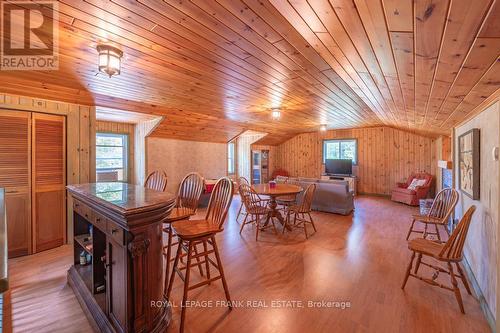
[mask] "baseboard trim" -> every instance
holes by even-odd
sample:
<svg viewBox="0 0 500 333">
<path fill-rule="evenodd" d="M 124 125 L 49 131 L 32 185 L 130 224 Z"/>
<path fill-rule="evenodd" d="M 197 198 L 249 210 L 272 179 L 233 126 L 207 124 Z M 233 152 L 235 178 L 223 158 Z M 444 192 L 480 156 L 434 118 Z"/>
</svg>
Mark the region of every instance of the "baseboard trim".
<svg viewBox="0 0 500 333">
<path fill-rule="evenodd" d="M 371 196 L 382 197 L 389 198 L 392 196 L 389 194 L 371 193 L 364 192 L 360 192 L 358 191 L 357 195 L 364 195 Z"/>
<path fill-rule="evenodd" d="M 491 311 L 489 307 L 474 275 L 466 258 L 464 256 L 464 260 L 462 262 L 464 268 L 469 281 L 479 301 L 482 311 L 485 316 L 488 323 L 493 333 L 497 332 L 496 331 L 496 324 L 495 317 Z"/>
</svg>

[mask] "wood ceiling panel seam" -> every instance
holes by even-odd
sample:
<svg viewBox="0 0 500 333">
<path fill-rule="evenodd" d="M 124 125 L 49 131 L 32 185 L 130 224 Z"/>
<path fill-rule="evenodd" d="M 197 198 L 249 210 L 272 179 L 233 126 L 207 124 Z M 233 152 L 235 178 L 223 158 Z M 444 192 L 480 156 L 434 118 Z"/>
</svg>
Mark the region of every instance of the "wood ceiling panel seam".
<svg viewBox="0 0 500 333">
<path fill-rule="evenodd" d="M 488 9 L 484 15 L 482 21 L 473 41 L 472 42 L 466 54 L 456 75 L 441 103 L 434 117 L 434 120 L 438 119 L 438 117 L 441 112 L 446 101 L 450 95 L 452 91 L 455 84 L 460 77 L 462 71 L 465 67 L 469 58 L 473 51 L 480 37 L 481 32 L 491 14 L 494 9 L 495 1 L 497 0 L 493 0 L 490 4 Z M 481 79 L 478 79 L 477 83 Z"/>
<path fill-rule="evenodd" d="M 415 92 L 416 104 L 415 102 L 416 118 L 416 125 L 422 125 L 425 115 L 427 97 L 430 93 L 444 37 L 444 31 L 446 26 L 449 13 L 451 0 L 434 3 L 429 3 L 423 0 L 417 0 L 415 3 L 419 10 L 415 10 L 415 52 L 416 58 L 415 64 L 416 68 L 415 73 L 415 79 L 416 83 Z M 431 33 L 431 38 L 428 37 Z"/>
<path fill-rule="evenodd" d="M 397 123 L 397 118 L 391 103 L 392 102 L 392 95 L 389 100 L 388 96 L 384 95 L 384 91 L 389 91 L 383 73 L 368 36 L 356 6 L 352 2 L 352 7 L 346 2 L 339 3 L 339 0 L 335 0 L 335 5 L 330 1 L 333 10 L 343 28 L 348 35 L 352 43 L 356 49 L 376 86 L 380 92 L 385 103 L 391 115 L 387 117 Z M 358 35 L 361 40 L 356 39 L 360 42 L 356 43 L 354 39 L 355 31 L 352 29 L 358 29 L 355 24 L 350 24 L 348 30 L 346 21 L 349 17 L 350 20 L 360 21 L 362 30 Z M 364 48 L 365 52 L 361 52 L 360 47 Z M 353 10 L 355 11 L 356 15 L 351 15 Z M 375 78 L 383 79 L 383 83 Z M 365 44 L 369 44 L 367 48 L 365 48 Z M 346 13 L 341 16 L 342 12 Z M 368 43 L 364 43 L 365 40 Z"/>
<path fill-rule="evenodd" d="M 189 14 L 185 13 L 183 14 L 187 15 Z M 336 101 L 333 102 L 338 103 Z"/>
<path fill-rule="evenodd" d="M 289 18 L 285 17 L 285 19 L 287 19 L 290 24 L 293 22 L 289 21 L 293 19 L 289 17 L 287 17 Z M 316 36 L 316 38 L 318 38 L 320 43 L 322 44 L 320 45 L 323 45 L 320 39 Z M 295 11 L 296 15 L 300 15 L 296 12 Z M 328 50 L 326 51 L 331 54 Z M 307 42 L 310 44 L 311 44 L 309 41 Z M 277 9 L 279 10 L 278 7 Z M 294 22 L 296 22 L 295 20 Z M 292 7 L 292 9 L 293 9 L 293 8 Z M 281 14 L 282 14 L 282 13 L 281 12 Z M 307 24 L 307 23 L 306 22 L 306 24 Z M 314 43 L 313 42 L 313 44 L 314 44 Z M 325 46 L 325 48 L 326 48 L 326 47 Z M 333 56 L 333 55 L 332 54 L 332 56 Z M 373 111 L 373 110 L 372 109 L 372 111 Z"/>
<path fill-rule="evenodd" d="M 478 80 L 459 104 L 453 111 L 446 119 L 445 121 L 441 123 L 440 127 L 444 127 L 443 126 L 452 116 L 464 102 L 467 97 L 472 93 L 477 86 L 481 83 L 482 79 L 488 76 L 488 73 L 496 67 L 497 67 L 497 70 L 500 66 L 500 57 L 498 57 L 489 67 L 487 71 L 482 75 L 480 80 Z M 473 108 L 470 110 L 468 111 L 473 111 Z M 497 83 L 499 82 L 497 79 Z M 486 98 L 487 97 L 483 98 L 486 99 Z"/>
<path fill-rule="evenodd" d="M 492 2 L 488 0 L 488 6 L 484 7 L 485 5 L 477 6 L 477 2 L 468 6 L 478 7 L 483 10 L 483 15 L 479 20 L 469 44 L 464 36 L 461 41 L 458 35 L 464 31 L 463 22 L 459 22 L 450 16 L 449 20 L 453 25 L 458 24 L 459 28 L 452 37 L 451 41 L 467 43 L 467 52 L 463 53 L 463 56 L 458 63 L 459 54 L 448 55 L 453 57 L 450 62 L 443 61 L 441 56 L 437 63 L 443 63 L 444 65 L 437 68 L 435 79 L 435 81 L 439 83 L 441 88 L 444 84 L 448 86 L 443 94 L 434 97 L 435 90 L 432 90 L 429 96 L 429 100 L 427 108 L 432 107 L 434 116 L 433 121 L 438 116 L 442 106 L 456 81 L 462 68 L 465 64 L 469 55 L 472 51 L 480 31 L 481 27 L 484 23 L 487 13 L 491 10 Z M 439 70 L 446 64 L 449 66 L 458 66 L 456 71 L 451 82 L 446 80 L 440 76 L 438 77 Z M 454 52 L 459 52 L 464 47 L 457 44 L 457 50 Z M 471 11 L 467 10 L 461 13 L 468 16 Z M 438 104 L 437 106 L 434 101 L 431 106 L 431 101 L 436 100 L 437 99 Z M 445 31 L 445 39 L 447 36 L 447 31 Z M 452 6 L 457 3 L 456 2 L 452 2 Z M 446 40 L 450 43 L 450 37 Z M 476 14 L 473 11 L 472 14 Z"/>
<path fill-rule="evenodd" d="M 327 1 L 324 1 L 323 5 L 328 6 L 331 12 L 330 13 L 326 12 L 325 15 L 330 15 L 329 17 L 334 19 L 340 28 L 340 32 L 345 34 L 346 39 L 347 44 L 342 46 L 337 40 L 333 31 L 329 27 L 329 25 L 324 21 L 327 19 L 326 16 L 319 16 L 330 35 L 337 44 L 342 52 L 346 54 L 344 47 L 351 47 L 354 52 L 355 52 L 354 57 L 347 57 L 351 61 L 357 58 L 359 63 L 366 71 L 368 74 L 368 70 L 364 62 L 349 35 L 346 31 L 337 15 L 335 11 Z M 366 86 L 376 101 L 376 104 L 380 104 L 380 108 L 378 111 L 378 115 L 382 122 L 389 123 L 391 122 L 384 112 L 385 106 L 385 101 L 379 90 L 375 92 L 370 89 Z M 365 85 L 366 85 L 370 82 L 364 81 L 368 78 L 362 76 L 360 71 L 351 62 L 351 64 L 361 78 Z M 310 2 L 316 6 L 320 6 L 320 2 Z M 316 13 L 321 13 L 318 7 L 315 8 L 313 7 Z M 370 81 L 374 79 L 370 77 Z M 361 86 L 360 89 L 364 89 Z"/>
<path fill-rule="evenodd" d="M 394 51 L 393 42 L 391 36 L 391 32 L 389 28 L 389 25 L 387 16 L 387 12 L 384 6 L 384 1 L 382 0 L 380 2 L 382 14 L 384 20 L 386 36 L 387 37 L 391 54 L 395 72 L 397 79 L 397 83 L 404 113 L 404 117 L 408 128 L 410 128 L 409 110 L 406 106 L 406 103 L 403 95 L 403 91 L 402 84 L 400 78 L 401 77 L 396 62 Z M 413 15 L 413 6 L 411 15 Z M 392 88 L 391 93 L 392 95 Z"/>
<path fill-rule="evenodd" d="M 91 25 L 93 24 L 90 23 L 86 23 Z M 215 70 L 219 70 L 220 71 L 219 69 L 215 68 Z M 158 60 L 161 60 L 159 57 Z M 92 33 L 90 31 L 87 32 Z M 99 19 L 99 18 L 98 17 L 98 19 Z M 227 75 L 227 74 L 226 73 L 226 75 Z"/>
<path fill-rule="evenodd" d="M 194 44 L 197 42 L 191 40 L 187 37 L 183 35 L 179 35 L 180 37 L 185 39 L 188 40 Z M 195 32 L 192 31 L 185 27 L 181 25 L 180 28 L 184 29 L 190 33 L 194 34 Z M 224 49 L 220 46 L 214 43 L 213 43 L 217 48 L 224 51 L 229 53 L 228 51 Z M 239 66 L 238 64 L 231 60 L 224 57 L 222 57 L 233 64 L 237 66 Z M 264 78 L 261 74 L 253 73 L 251 73 L 258 76 L 262 78 Z M 161 16 L 168 20 L 172 19 L 166 16 Z M 163 28 L 168 29 L 170 29 L 169 28 L 163 25 L 162 26 Z M 252 57 L 253 56 L 248 55 L 245 59 Z M 273 84 L 277 81 L 274 82 L 272 81 L 268 81 L 272 84 Z M 245 70 L 242 66 L 238 67 L 244 70 Z M 259 71 L 263 71 L 262 70 L 256 67 Z M 157 13 L 157 15 L 162 15 L 161 13 Z M 251 68 L 254 64 L 250 64 Z M 283 78 L 276 78 L 280 80 Z"/>
<path fill-rule="evenodd" d="M 253 9 L 255 8 L 250 5 L 247 4 L 250 2 L 251 2 L 253 6 L 253 2 L 249 1 L 250 0 L 245 0 L 247 5 L 248 6 L 252 8 Z M 286 39 L 288 38 L 280 32 L 284 37 Z M 292 23 L 288 20 L 287 23 L 290 24 Z M 260 12 L 259 15 L 262 16 L 262 12 Z M 306 39 L 306 41 L 310 46 L 310 44 Z M 262 3 L 260 3 L 261 8 L 262 7 Z M 256 6 L 259 6 L 259 4 L 256 4 Z M 261 11 L 264 9 L 260 8 Z M 301 38 L 303 39 L 304 37 L 302 36 Z M 286 21 L 286 18 L 285 19 Z"/>
</svg>

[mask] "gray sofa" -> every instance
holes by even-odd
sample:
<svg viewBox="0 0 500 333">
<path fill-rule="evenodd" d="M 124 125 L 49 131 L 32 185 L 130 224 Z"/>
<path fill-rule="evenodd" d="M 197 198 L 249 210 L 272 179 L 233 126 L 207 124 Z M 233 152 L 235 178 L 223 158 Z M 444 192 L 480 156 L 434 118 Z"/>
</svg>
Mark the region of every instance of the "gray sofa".
<svg viewBox="0 0 500 333">
<path fill-rule="evenodd" d="M 290 177 L 289 181 L 298 181 L 305 190 L 311 183 L 316 183 L 316 189 L 312 204 L 312 209 L 318 211 L 328 212 L 346 215 L 350 214 L 354 208 L 353 192 L 349 191 L 349 187 L 347 181 L 337 180 L 324 180 L 312 178 L 296 178 Z M 284 178 L 276 180 L 280 182 L 284 182 Z"/>
</svg>

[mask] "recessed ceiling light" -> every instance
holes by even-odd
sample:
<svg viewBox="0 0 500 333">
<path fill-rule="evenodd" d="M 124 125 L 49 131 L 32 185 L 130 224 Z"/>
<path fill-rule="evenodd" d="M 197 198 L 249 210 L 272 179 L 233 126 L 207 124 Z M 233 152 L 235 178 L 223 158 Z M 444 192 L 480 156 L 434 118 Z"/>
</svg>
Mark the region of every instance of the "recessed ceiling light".
<svg viewBox="0 0 500 333">
<path fill-rule="evenodd" d="M 272 117 L 275 121 L 276 120 L 280 119 L 281 115 L 281 112 L 278 110 L 273 110 L 272 113 Z"/>
<path fill-rule="evenodd" d="M 320 127 L 320 131 L 324 131 L 323 132 L 327 130 L 327 125 L 325 124 L 321 124 Z"/>
</svg>

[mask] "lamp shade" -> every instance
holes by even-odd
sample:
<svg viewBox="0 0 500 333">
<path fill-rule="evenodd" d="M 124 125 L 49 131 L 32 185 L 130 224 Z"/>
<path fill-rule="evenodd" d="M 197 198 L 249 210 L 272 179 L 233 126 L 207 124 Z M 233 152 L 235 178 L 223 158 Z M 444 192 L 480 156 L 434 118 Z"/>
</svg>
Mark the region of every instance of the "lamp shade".
<svg viewBox="0 0 500 333">
<path fill-rule="evenodd" d="M 119 75 L 121 70 L 121 59 L 123 55 L 123 52 L 117 48 L 113 46 L 107 45 L 98 45 L 97 50 L 99 54 L 99 71 L 105 73 L 111 77 L 114 75 Z"/>
</svg>

